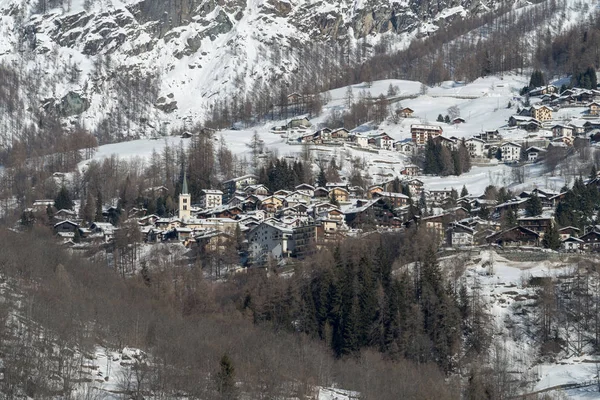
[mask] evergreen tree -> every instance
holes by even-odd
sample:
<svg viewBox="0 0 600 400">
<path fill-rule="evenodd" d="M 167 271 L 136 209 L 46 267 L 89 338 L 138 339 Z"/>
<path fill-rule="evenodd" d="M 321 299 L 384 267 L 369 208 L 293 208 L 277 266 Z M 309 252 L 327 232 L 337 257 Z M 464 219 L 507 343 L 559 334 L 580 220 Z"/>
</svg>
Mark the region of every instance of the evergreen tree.
<svg viewBox="0 0 600 400">
<path fill-rule="evenodd" d="M 515 211 L 512 207 L 508 207 L 504 212 L 502 218 L 501 225 L 503 229 L 507 229 L 515 227 L 517 224 L 517 216 Z"/>
<path fill-rule="evenodd" d="M 320 171 L 318 175 L 317 182 L 318 187 L 326 187 L 327 181 L 326 175 L 324 170 L 322 169 L 320 169 Z"/>
<path fill-rule="evenodd" d="M 596 163 L 592 164 L 591 170 L 590 172 L 589 179 L 593 179 L 597 178 L 598 173 L 597 172 Z"/>
<path fill-rule="evenodd" d="M 442 114 L 439 114 L 437 118 L 437 122 L 444 122 L 444 116 L 443 118 Z"/>
<path fill-rule="evenodd" d="M 85 203 L 81 210 L 80 214 L 82 219 L 86 222 L 90 223 L 94 221 L 96 210 L 96 205 L 95 200 L 90 191 L 88 190 Z"/>
<path fill-rule="evenodd" d="M 446 115 L 444 118 L 444 122 L 448 124 L 451 122 L 450 119 L 449 115 Z"/>
<path fill-rule="evenodd" d="M 465 185 L 463 185 L 463 187 L 461 191 L 460 196 L 461 198 L 469 195 L 469 193 Z"/>
<path fill-rule="evenodd" d="M 557 228 L 552 222 L 547 228 L 542 239 L 542 243 L 544 247 L 549 249 L 556 250 L 560 249 L 561 242 L 560 241 L 560 237 Z"/>
<path fill-rule="evenodd" d="M 98 191 L 95 204 L 96 208 L 95 212 L 94 221 L 99 222 L 100 222 L 104 221 L 103 212 L 102 214 L 103 208 L 103 202 L 102 195 L 100 191 Z"/>
<path fill-rule="evenodd" d="M 529 87 L 532 88 L 540 87 L 545 85 L 545 79 L 542 71 L 538 70 L 534 70 L 531 76 Z"/>
<path fill-rule="evenodd" d="M 539 198 L 536 193 L 533 193 L 529 199 L 528 200 L 526 206 L 526 212 L 528 216 L 537 216 L 541 214 L 542 212 L 542 204 Z"/>
<path fill-rule="evenodd" d="M 74 204 L 68 191 L 65 186 L 62 186 L 56 198 L 55 197 L 54 207 L 58 210 L 64 209 L 69 210 L 73 209 Z"/>
<path fill-rule="evenodd" d="M 228 400 L 233 400 L 237 398 L 237 392 L 235 384 L 235 369 L 231 360 L 227 354 L 224 354 L 221 359 L 219 365 L 219 369 L 215 376 L 215 383 L 219 394 L 221 399 Z"/>
</svg>

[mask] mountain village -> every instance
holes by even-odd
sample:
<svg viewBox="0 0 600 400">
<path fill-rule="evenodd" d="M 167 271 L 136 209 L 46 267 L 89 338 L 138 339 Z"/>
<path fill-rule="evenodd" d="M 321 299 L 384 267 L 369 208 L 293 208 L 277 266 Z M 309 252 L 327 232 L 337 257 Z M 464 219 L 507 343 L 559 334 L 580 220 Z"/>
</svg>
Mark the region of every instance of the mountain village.
<svg viewBox="0 0 600 400">
<path fill-rule="evenodd" d="M 213 252 L 233 254 L 232 264 L 251 266 L 272 262 L 282 265 L 288 260 L 313 254 L 321 247 L 351 236 L 368 235 L 372 232 L 402 230 L 417 224 L 427 227 L 440 247 L 465 248 L 476 246 L 518 247 L 532 250 L 547 247 L 564 252 L 597 251 L 600 247 L 600 226 L 592 225 L 581 228 L 559 225 L 554 216 L 557 207 L 565 197 L 567 188 L 560 191 L 539 187 L 502 197 L 494 190 L 471 194 L 461 186 L 427 190 L 422 179 L 423 171 L 418 165 L 408 164 L 401 169 L 400 176 L 365 187 L 352 186 L 344 178 L 339 182 L 305 182 L 290 190 L 272 191 L 252 173 L 222 182 L 219 187 L 202 189 L 200 198 L 191 198 L 184 174 L 176 216 L 148 214 L 146 209 L 137 207 L 127 211 L 128 218 L 139 231 L 133 240 L 149 244 L 176 243 L 201 253 Z M 270 129 L 272 134 L 283 136 L 289 145 L 346 147 L 371 153 L 394 152 L 412 160 L 429 145 L 443 146 L 450 150 L 466 148 L 473 164 L 505 163 L 517 169 L 526 164 L 541 163 L 554 151 L 565 157 L 579 147 L 585 147 L 600 137 L 599 103 L 600 91 L 593 89 L 567 89 L 559 94 L 554 85 L 532 89 L 525 101 L 536 103 L 510 117 L 504 130 L 485 131 L 468 138 L 446 137 L 443 126 L 469 123 L 459 116 L 438 125 L 420 124 L 413 109 L 398 107 L 395 112 L 407 121 L 415 120 L 410 125 L 411 138 L 397 141 L 384 132 L 366 134 L 341 128 L 313 127 L 308 118 L 291 119 L 287 125 Z M 122 235 L 132 236 L 130 230 L 112 224 L 114 216 L 122 212 L 115 206 L 102 208 L 95 221 L 84 221 L 71 209 L 56 209 L 54 200 L 36 200 L 25 212 L 22 221 L 44 221 L 52 226 L 59 242 L 78 251 L 102 248 L 113 249 L 110 245 Z M 555 116 L 572 108 L 581 113 L 577 118 L 557 120 Z M 595 189 L 600 185 L 600 178 L 591 175 L 584 184 Z M 154 194 L 166 191 L 166 187 L 150 188 Z M 551 244 L 546 236 L 550 232 L 554 238 Z M 182 139 L 193 135 L 185 132 Z"/>
</svg>

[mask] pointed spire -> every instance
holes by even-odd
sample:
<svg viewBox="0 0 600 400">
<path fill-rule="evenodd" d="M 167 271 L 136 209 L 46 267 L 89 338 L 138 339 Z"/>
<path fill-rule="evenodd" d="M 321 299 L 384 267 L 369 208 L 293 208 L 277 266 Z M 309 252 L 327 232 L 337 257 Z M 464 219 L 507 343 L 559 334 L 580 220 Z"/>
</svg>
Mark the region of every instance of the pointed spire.
<svg viewBox="0 0 600 400">
<path fill-rule="evenodd" d="M 188 189 L 187 178 L 186 171 L 184 171 L 183 183 L 182 188 L 181 194 L 182 194 L 186 195 L 190 193 L 188 193 Z"/>
</svg>

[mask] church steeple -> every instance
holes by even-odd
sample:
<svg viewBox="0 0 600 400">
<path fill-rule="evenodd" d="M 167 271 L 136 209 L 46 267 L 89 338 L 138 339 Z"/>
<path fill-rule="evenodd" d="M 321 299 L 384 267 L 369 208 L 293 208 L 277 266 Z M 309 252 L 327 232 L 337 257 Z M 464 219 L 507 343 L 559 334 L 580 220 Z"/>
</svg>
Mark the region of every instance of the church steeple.
<svg viewBox="0 0 600 400">
<path fill-rule="evenodd" d="M 187 175 L 186 171 L 184 171 L 183 183 L 182 188 L 181 194 L 185 194 L 185 195 L 189 194 L 188 192 Z"/>
<path fill-rule="evenodd" d="M 179 211 L 178 215 L 181 220 L 184 221 L 189 219 L 191 215 L 191 196 L 189 193 L 188 188 L 186 171 L 184 169 L 184 174 L 182 188 L 181 192 L 179 196 Z"/>
</svg>

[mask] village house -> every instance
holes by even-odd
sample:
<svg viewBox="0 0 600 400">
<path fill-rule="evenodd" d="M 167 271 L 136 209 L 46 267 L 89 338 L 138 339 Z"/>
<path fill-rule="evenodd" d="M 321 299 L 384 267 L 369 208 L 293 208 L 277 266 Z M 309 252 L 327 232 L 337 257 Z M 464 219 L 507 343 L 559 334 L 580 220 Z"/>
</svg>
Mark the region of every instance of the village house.
<svg viewBox="0 0 600 400">
<path fill-rule="evenodd" d="M 417 147 L 416 149 L 416 144 L 411 140 L 413 139 L 403 139 L 405 140 L 398 141 L 394 143 L 395 150 L 403 154 L 408 155 L 412 155 L 416 153 Z"/>
<path fill-rule="evenodd" d="M 401 222 L 394 213 L 393 207 L 381 198 L 366 201 L 364 200 L 357 200 L 353 206 L 344 211 L 346 224 L 353 228 L 358 228 L 366 225 L 377 226 L 393 226 L 397 227 L 401 226 Z"/>
<path fill-rule="evenodd" d="M 432 139 L 433 142 L 449 149 L 450 150 L 456 150 L 457 146 L 457 143 L 455 139 L 445 137 L 445 136 L 440 135 Z"/>
<path fill-rule="evenodd" d="M 273 214 L 285 206 L 285 200 L 277 195 L 273 195 L 265 198 L 260 202 L 259 209 L 263 210 L 269 214 Z"/>
<path fill-rule="evenodd" d="M 535 132 L 539 130 L 542 126 L 540 121 L 532 117 L 524 116 L 511 116 L 508 121 L 508 125 L 512 127 L 518 127 L 525 130 L 529 132 Z"/>
<path fill-rule="evenodd" d="M 530 109 L 530 115 L 535 119 L 541 122 L 548 121 L 552 120 L 552 109 L 549 107 L 545 105 L 540 105 L 542 106 L 532 106 Z"/>
<path fill-rule="evenodd" d="M 310 204 L 311 200 L 311 196 L 305 193 L 299 191 L 295 191 L 286 196 L 285 198 L 286 204 L 287 202 L 288 207 L 293 207 L 299 204 Z"/>
<path fill-rule="evenodd" d="M 212 208 L 221 206 L 222 202 L 223 192 L 219 190 L 205 189 L 201 191 L 199 201 L 199 207 L 204 209 L 207 208 Z"/>
<path fill-rule="evenodd" d="M 314 197 L 318 199 L 322 199 L 330 197 L 329 196 L 329 191 L 327 188 L 321 187 L 316 187 L 314 191 Z"/>
<path fill-rule="evenodd" d="M 329 192 L 329 197 L 333 199 L 339 203 L 347 203 L 349 199 L 349 191 L 346 189 L 342 187 L 333 187 Z"/>
<path fill-rule="evenodd" d="M 292 229 L 274 220 L 269 219 L 262 222 L 248 233 L 249 250 L 251 257 L 258 262 L 264 262 L 269 257 L 279 260 L 289 257 L 293 248 L 292 233 Z"/>
<path fill-rule="evenodd" d="M 374 137 L 376 147 L 386 150 L 393 150 L 393 145 L 394 141 L 389 135 L 385 133 L 382 133 Z"/>
<path fill-rule="evenodd" d="M 331 131 L 331 138 L 334 139 L 346 141 L 349 139 L 350 133 L 347 129 L 343 128 L 338 128 Z"/>
<path fill-rule="evenodd" d="M 449 199 L 452 195 L 452 188 L 448 189 L 444 188 L 445 189 L 439 189 L 429 190 L 429 193 L 428 191 L 430 201 L 431 201 L 438 204 L 442 203 L 444 200 Z"/>
<path fill-rule="evenodd" d="M 373 198 L 373 194 L 379 192 L 383 192 L 385 191 L 382 185 L 374 185 L 370 187 L 369 187 L 366 194 L 368 199 L 372 199 Z"/>
<path fill-rule="evenodd" d="M 414 112 L 411 108 L 405 107 L 401 109 L 400 108 L 399 113 L 400 117 L 405 118 L 410 118 L 413 116 Z"/>
<path fill-rule="evenodd" d="M 540 157 L 541 156 L 546 153 L 546 150 L 540 148 L 538 147 L 532 146 L 528 148 L 525 151 L 527 155 L 527 160 L 530 162 L 536 162 Z"/>
<path fill-rule="evenodd" d="M 408 186 L 410 192 L 413 197 L 419 197 L 423 191 L 424 189 L 424 182 L 416 178 L 413 178 L 406 181 L 401 182 Z"/>
<path fill-rule="evenodd" d="M 409 197 L 405 195 L 400 193 L 384 192 L 373 192 L 372 195 L 373 199 L 381 198 L 390 203 L 394 208 L 400 207 L 407 205 L 409 201 Z"/>
<path fill-rule="evenodd" d="M 418 166 L 414 165 L 408 165 L 404 167 L 403 167 L 401 171 L 400 172 L 401 175 L 408 176 L 414 176 L 419 174 L 420 170 L 420 169 Z"/>
<path fill-rule="evenodd" d="M 583 240 L 576 237 L 569 236 L 561 241 L 561 250 L 565 252 L 578 252 L 582 250 L 585 242 Z"/>
<path fill-rule="evenodd" d="M 79 224 L 73 221 L 68 220 L 64 220 L 55 224 L 53 227 L 54 233 L 60 236 L 65 237 L 75 237 L 75 231 L 79 229 Z"/>
<path fill-rule="evenodd" d="M 452 124 L 456 125 L 458 124 L 462 124 L 466 123 L 466 120 L 460 117 L 457 117 L 452 120 Z"/>
<path fill-rule="evenodd" d="M 248 185 L 248 186 L 244 188 L 244 193 L 247 195 L 268 196 L 270 193 L 269 189 L 263 184 L 255 184 L 251 185 Z"/>
<path fill-rule="evenodd" d="M 221 186 L 222 186 L 223 197 L 222 202 L 226 203 L 234 196 L 236 192 L 242 190 L 248 186 L 256 184 L 258 181 L 258 177 L 254 175 L 249 174 L 222 182 Z"/>
<path fill-rule="evenodd" d="M 358 132 L 353 132 L 351 136 L 350 137 L 350 141 L 356 145 L 357 146 L 363 148 L 365 148 L 369 146 L 369 138 L 366 136 Z"/>
<path fill-rule="evenodd" d="M 570 237 L 578 237 L 579 235 L 580 229 L 572 226 L 568 226 L 559 229 L 558 232 L 561 240 L 564 240 Z"/>
<path fill-rule="evenodd" d="M 425 145 L 429 139 L 442 135 L 443 131 L 440 126 L 430 125 L 421 125 L 415 124 L 411 126 L 411 133 L 412 139 L 415 144 L 419 146 Z"/>
<path fill-rule="evenodd" d="M 447 244 L 452 247 L 469 246 L 473 246 L 473 240 L 475 232 L 474 229 L 459 223 L 453 223 L 447 230 Z"/>
<path fill-rule="evenodd" d="M 286 126 L 288 130 L 299 129 L 307 129 L 311 127 L 312 125 L 308 118 L 304 117 L 302 118 L 294 119 L 290 120 Z"/>
<path fill-rule="evenodd" d="M 465 145 L 468 150 L 471 157 L 474 158 L 483 158 L 486 154 L 485 150 L 485 146 L 486 142 L 484 140 L 477 138 L 473 137 L 465 140 Z"/>
<path fill-rule="evenodd" d="M 433 235 L 437 242 L 437 247 L 443 244 L 445 240 L 445 228 L 449 222 L 450 218 L 451 218 L 449 214 L 440 214 L 422 218 L 419 223 L 423 226 Z"/>
<path fill-rule="evenodd" d="M 315 188 L 315 187 L 309 184 L 304 183 L 295 187 L 295 189 L 298 193 L 299 192 L 303 193 L 307 195 L 311 198 L 314 196 Z"/>
<path fill-rule="evenodd" d="M 587 105 L 588 109 L 588 114 L 594 116 L 599 116 L 600 114 L 600 103 L 595 101 L 593 102 L 592 102 Z"/>
<path fill-rule="evenodd" d="M 539 234 L 531 230 L 520 226 L 509 228 L 509 229 L 494 233 L 486 238 L 487 243 L 491 244 L 495 244 L 502 247 L 523 246 L 532 246 L 537 247 L 539 244 Z"/>
<path fill-rule="evenodd" d="M 582 246 L 585 251 L 596 252 L 600 251 L 600 233 L 595 229 L 585 234 L 579 238 L 583 241 Z"/>
<path fill-rule="evenodd" d="M 519 161 L 521 153 L 521 146 L 513 142 L 506 142 L 500 147 L 501 155 L 501 161 L 506 163 L 510 163 L 514 162 Z"/>
<path fill-rule="evenodd" d="M 475 138 L 483 140 L 483 141 L 488 143 L 493 142 L 498 142 L 502 140 L 502 137 L 497 129 L 493 131 L 484 131 L 484 132 L 477 135 L 475 135 Z"/>
<path fill-rule="evenodd" d="M 553 217 L 537 216 L 531 217 L 523 217 L 516 219 L 519 225 L 533 231 L 537 233 L 543 238 L 544 233 L 549 227 L 554 225 L 554 221 Z"/>
<path fill-rule="evenodd" d="M 557 124 L 551 127 L 553 135 L 554 138 L 563 137 L 572 137 L 574 129 L 571 126 L 562 124 Z"/>
</svg>

